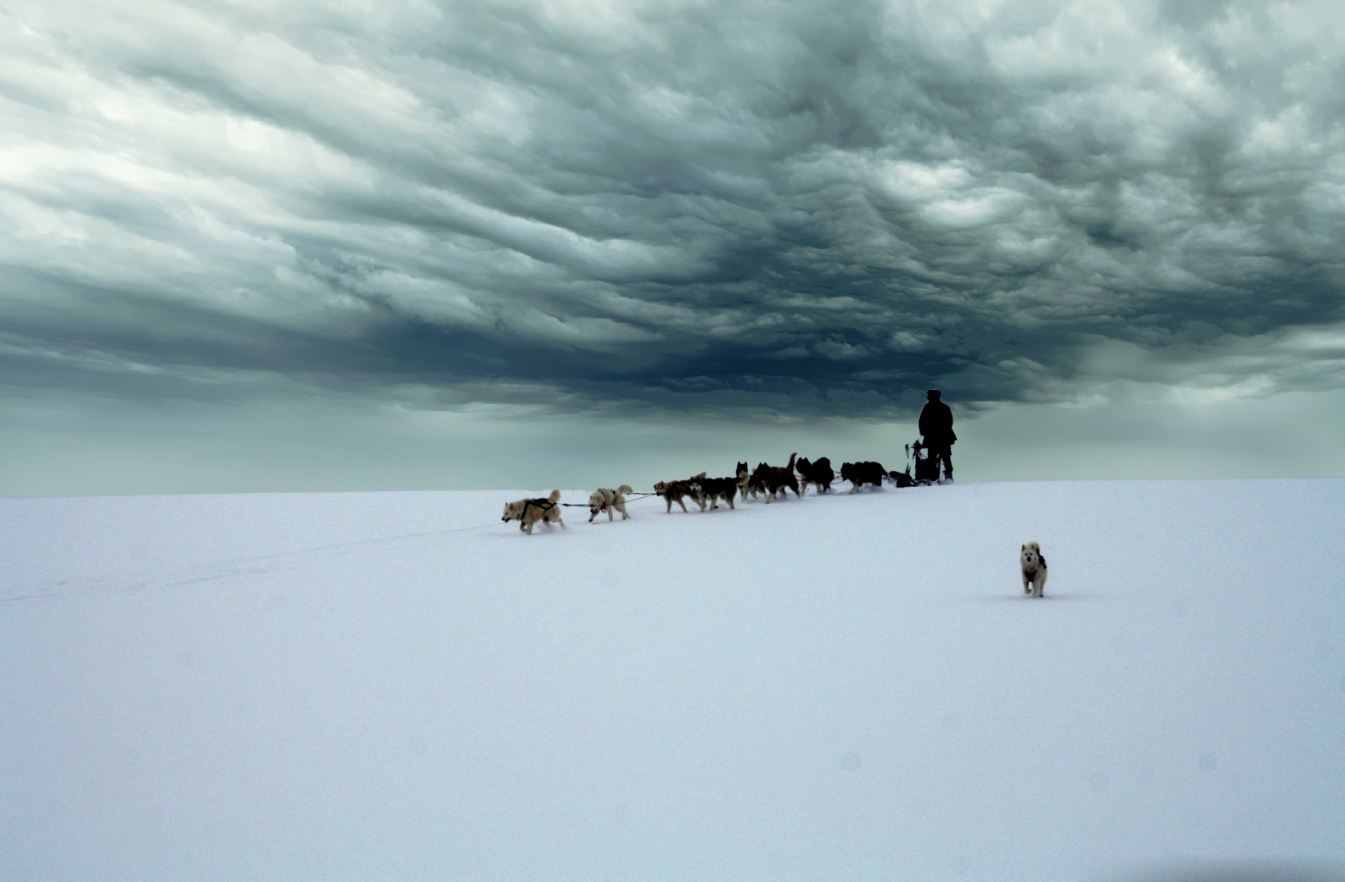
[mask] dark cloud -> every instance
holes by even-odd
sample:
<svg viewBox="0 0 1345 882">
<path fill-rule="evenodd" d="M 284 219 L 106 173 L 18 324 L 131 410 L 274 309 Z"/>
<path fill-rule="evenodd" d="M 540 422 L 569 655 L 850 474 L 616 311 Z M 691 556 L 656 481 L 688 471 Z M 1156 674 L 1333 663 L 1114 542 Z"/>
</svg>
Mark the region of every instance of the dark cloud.
<svg viewBox="0 0 1345 882">
<path fill-rule="evenodd" d="M 1345 183 L 1338 47 L 1345 25 L 1334 4 L 1255 7 L 1229 2 L 1132 4 L 908 3 L 402 3 L 371 9 L 357 4 L 20 4 L 4 23 L 12 49 L 0 85 L 9 134 L 0 151 L 0 216 L 17 235 L 0 245 L 4 384 L 11 389 L 73 388 L 122 396 L 247 397 L 304 387 L 319 394 L 376 396 L 426 408 L 487 401 L 582 412 L 909 416 L 927 385 L 942 384 L 970 409 L 1011 401 L 1070 402 L 1106 394 L 1116 380 L 1256 395 L 1340 384 Z"/>
</svg>

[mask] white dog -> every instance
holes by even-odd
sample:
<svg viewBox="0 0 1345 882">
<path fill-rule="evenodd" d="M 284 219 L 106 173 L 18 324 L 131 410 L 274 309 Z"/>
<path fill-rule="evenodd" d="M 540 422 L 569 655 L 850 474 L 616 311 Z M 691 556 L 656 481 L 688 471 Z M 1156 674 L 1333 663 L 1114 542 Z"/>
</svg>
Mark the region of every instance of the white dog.
<svg viewBox="0 0 1345 882">
<path fill-rule="evenodd" d="M 591 494 L 589 500 L 590 514 L 589 524 L 602 512 L 606 511 L 609 517 L 609 522 L 614 520 L 613 511 L 614 509 L 622 514 L 623 520 L 629 519 L 625 504 L 625 495 L 634 492 L 628 484 L 623 484 L 618 489 L 600 488 Z"/>
<path fill-rule="evenodd" d="M 1037 598 L 1042 598 L 1048 572 L 1046 561 L 1037 542 L 1030 542 L 1021 546 L 1020 553 L 1021 573 L 1025 594 Z"/>
</svg>

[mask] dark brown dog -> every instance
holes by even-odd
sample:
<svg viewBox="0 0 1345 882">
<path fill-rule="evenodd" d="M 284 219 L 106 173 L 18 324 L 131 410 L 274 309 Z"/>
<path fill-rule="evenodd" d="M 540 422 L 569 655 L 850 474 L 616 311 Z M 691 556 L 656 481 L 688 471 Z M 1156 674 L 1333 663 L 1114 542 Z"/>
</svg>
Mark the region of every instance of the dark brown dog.
<svg viewBox="0 0 1345 882">
<path fill-rule="evenodd" d="M 765 492 L 768 505 L 777 494 L 787 489 L 793 490 L 796 496 L 800 496 L 799 486 L 794 470 L 797 454 L 793 453 L 786 467 L 774 467 L 761 462 L 749 478 L 749 489 L 755 488 Z"/>
<path fill-rule="evenodd" d="M 699 505 L 701 511 L 705 511 L 705 503 L 697 497 L 694 485 L 696 478 L 686 480 L 668 481 L 660 481 L 653 486 L 656 494 L 664 498 L 667 505 L 666 513 L 670 513 L 673 502 L 677 502 L 685 513 L 688 510 L 683 499 L 690 497 Z"/>
</svg>

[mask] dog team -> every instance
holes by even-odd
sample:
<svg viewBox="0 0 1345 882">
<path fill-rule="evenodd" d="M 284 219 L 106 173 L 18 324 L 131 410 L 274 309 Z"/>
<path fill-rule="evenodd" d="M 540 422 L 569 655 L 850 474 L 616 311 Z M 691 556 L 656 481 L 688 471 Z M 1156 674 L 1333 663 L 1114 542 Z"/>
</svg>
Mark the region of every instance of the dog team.
<svg viewBox="0 0 1345 882">
<path fill-rule="evenodd" d="M 718 509 L 721 502 L 731 509 L 735 508 L 735 498 L 755 500 L 763 496 L 768 504 L 791 490 L 797 498 L 806 495 L 810 485 L 819 493 L 830 492 L 837 475 L 826 456 L 813 461 L 794 452 L 785 466 L 772 466 L 763 462 L 750 472 L 746 462 L 737 462 L 734 477 L 710 478 L 705 471 L 686 479 L 656 482 L 653 492 L 665 500 L 665 513 L 670 513 L 674 502 L 687 512 L 686 500 L 690 499 L 701 511 Z M 535 524 L 565 526 L 560 513 L 560 492 L 556 489 L 549 497 L 518 500 L 505 504 L 503 522 L 517 521 L 521 531 L 530 534 Z M 839 477 L 851 484 L 850 494 L 868 485 L 880 489 L 886 480 L 903 488 L 914 483 L 908 472 L 886 471 L 879 462 L 843 463 Z M 589 497 L 590 523 L 604 512 L 612 522 L 617 511 L 625 521 L 630 518 L 626 508 L 627 496 L 634 492 L 630 485 L 624 484 L 616 488 L 598 488 Z"/>
<path fill-rule="evenodd" d="M 810 485 L 820 493 L 829 492 L 836 475 L 828 458 L 822 457 L 813 462 L 796 454 L 791 454 L 788 465 L 779 467 L 761 463 L 750 473 L 746 462 L 737 463 L 734 477 L 711 478 L 704 472 L 683 480 L 660 481 L 654 485 L 654 493 L 665 500 L 667 514 L 675 502 L 687 513 L 686 499 L 692 500 L 701 511 L 718 509 L 721 502 L 733 510 L 736 497 L 757 499 L 761 495 L 769 503 L 788 490 L 799 496 L 805 496 Z M 530 534 L 536 524 L 565 526 L 561 515 L 560 490 L 555 490 L 548 497 L 524 499 L 505 503 L 502 521 L 518 523 L 521 531 Z M 623 484 L 616 488 L 599 488 L 589 496 L 590 524 L 604 512 L 612 522 L 617 511 L 625 521 L 630 518 L 626 508 L 627 496 L 635 493 L 629 484 Z M 872 462 L 842 464 L 841 479 L 851 481 L 853 494 L 867 483 L 879 488 L 885 478 L 904 486 L 901 473 L 885 472 L 880 464 Z"/>
<path fill-rule="evenodd" d="M 764 496 L 767 504 L 790 491 L 797 497 L 805 496 L 810 485 L 819 493 L 829 493 L 837 476 L 827 456 L 811 461 L 794 453 L 785 466 L 772 466 L 763 462 L 750 471 L 746 462 L 737 462 L 734 477 L 709 478 L 705 471 L 686 479 L 656 482 L 653 493 L 665 500 L 665 513 L 671 513 L 674 502 L 686 513 L 688 498 L 702 511 L 718 509 L 721 502 L 731 509 L 735 509 L 735 497 L 744 500 Z M 505 503 L 502 521 L 517 521 L 521 531 L 530 534 L 536 524 L 565 526 L 561 516 L 560 490 L 553 490 L 549 497 L 526 499 Z M 839 477 L 851 484 L 850 494 L 856 493 L 866 486 L 881 488 L 887 480 L 899 487 L 908 487 L 916 483 L 907 472 L 887 471 L 879 462 L 843 463 Z M 1019 557 L 1024 595 L 1043 598 L 1047 574 L 1047 564 L 1038 542 L 1022 544 Z M 624 521 L 630 517 L 626 507 L 627 497 L 635 492 L 629 484 L 623 484 L 616 488 L 599 488 L 589 496 L 590 524 L 605 512 L 611 522 L 618 511 Z"/>
</svg>

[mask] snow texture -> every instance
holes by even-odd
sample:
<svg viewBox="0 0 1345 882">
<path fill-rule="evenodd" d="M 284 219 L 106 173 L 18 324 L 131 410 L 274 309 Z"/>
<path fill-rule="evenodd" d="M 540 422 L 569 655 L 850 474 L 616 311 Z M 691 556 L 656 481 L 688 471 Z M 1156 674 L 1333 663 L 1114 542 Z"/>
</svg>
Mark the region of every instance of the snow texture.
<svg viewBox="0 0 1345 882">
<path fill-rule="evenodd" d="M 525 536 L 499 519 L 503 501 L 545 491 L 0 500 L 0 879 L 13 880 L 902 880 L 1342 879 L 1345 857 L 1345 480 L 972 484 L 740 504 L 737 511 L 668 513 L 656 497 L 631 502 L 631 521 L 587 523 L 587 509 L 566 509 L 568 527 Z M 1019 544 L 1039 540 L 1051 568 L 1045 599 L 1024 598 L 1018 571 Z"/>
</svg>

